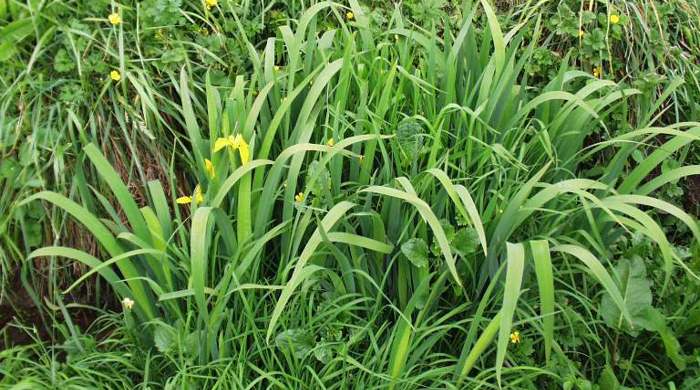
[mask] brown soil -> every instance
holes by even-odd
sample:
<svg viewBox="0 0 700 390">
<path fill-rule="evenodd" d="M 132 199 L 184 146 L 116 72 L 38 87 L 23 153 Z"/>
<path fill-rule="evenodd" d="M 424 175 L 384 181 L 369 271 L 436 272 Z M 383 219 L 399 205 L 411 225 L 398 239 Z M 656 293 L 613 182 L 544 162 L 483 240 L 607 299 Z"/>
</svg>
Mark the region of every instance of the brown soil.
<svg viewBox="0 0 700 390">
<path fill-rule="evenodd" d="M 64 322 L 62 313 L 58 311 L 51 313 L 43 300 L 48 299 L 44 292 L 34 291 L 41 300 L 40 307 L 37 307 L 29 292 L 23 285 L 20 280 L 19 272 L 16 272 L 11 281 L 11 287 L 8 294 L 0 303 L 0 350 L 16 345 L 31 343 L 36 338 L 43 340 L 53 340 L 51 325 L 51 314 L 59 322 Z M 76 290 L 76 292 L 65 296 L 63 304 L 67 305 L 74 303 L 91 306 L 98 304 L 103 308 L 114 309 L 118 308 L 118 304 L 105 287 L 103 282 L 102 293 L 98 303 L 94 294 L 96 283 L 94 279 L 85 282 L 83 287 Z M 85 330 L 94 322 L 98 314 L 97 310 L 69 307 L 68 311 L 73 324 L 80 329 Z M 32 335 L 27 329 L 36 329 L 36 334 Z"/>
<path fill-rule="evenodd" d="M 687 187 L 685 194 L 685 209 L 690 212 L 694 214 L 696 217 L 700 217 L 700 175 L 694 175 L 690 176 L 686 179 Z"/>
</svg>

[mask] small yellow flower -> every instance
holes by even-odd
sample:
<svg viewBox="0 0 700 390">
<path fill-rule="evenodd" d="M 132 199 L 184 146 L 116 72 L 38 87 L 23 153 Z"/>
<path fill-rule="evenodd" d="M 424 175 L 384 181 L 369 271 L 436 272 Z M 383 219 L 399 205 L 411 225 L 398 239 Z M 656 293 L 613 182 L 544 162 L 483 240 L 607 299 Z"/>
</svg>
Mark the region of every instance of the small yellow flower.
<svg viewBox="0 0 700 390">
<path fill-rule="evenodd" d="M 299 192 L 296 196 L 295 194 L 295 200 L 298 204 L 299 203 L 303 202 L 304 198 L 304 196 L 303 192 Z"/>
<path fill-rule="evenodd" d="M 275 71 L 280 71 L 281 67 L 279 65 L 275 65 L 274 68 Z"/>
<path fill-rule="evenodd" d="M 207 9 L 211 9 L 213 7 L 217 6 L 218 2 L 218 0 L 205 0 L 205 4 L 207 8 Z"/>
<path fill-rule="evenodd" d="M 209 177 L 214 178 L 215 176 L 215 169 L 213 164 L 210 159 L 205 159 L 204 162 L 206 171 L 209 176 Z"/>
<path fill-rule="evenodd" d="M 620 18 L 619 15 L 613 14 L 611 14 L 609 18 L 611 24 L 618 24 L 620 22 Z"/>
<path fill-rule="evenodd" d="M 335 142 L 333 138 L 329 138 L 327 142 L 327 146 L 333 147 L 335 144 Z"/>
<path fill-rule="evenodd" d="M 133 307 L 135 303 L 133 300 L 128 297 L 125 297 L 122 301 L 122 306 L 127 310 L 131 310 Z"/>
<path fill-rule="evenodd" d="M 361 163 L 364 159 L 364 155 L 359 155 L 359 156 L 358 158 Z"/>
<path fill-rule="evenodd" d="M 350 21 L 353 20 L 354 20 L 354 13 L 352 11 L 348 11 L 347 13 L 346 11 L 346 19 Z"/>
<path fill-rule="evenodd" d="M 585 31 L 583 29 L 579 29 L 578 34 L 579 38 L 583 38 L 585 34 Z"/>
<path fill-rule="evenodd" d="M 199 204 L 203 202 L 204 198 L 204 196 L 199 185 L 198 184 L 195 188 L 194 192 L 192 197 L 188 196 L 185 196 L 177 198 L 176 201 L 177 204 L 189 204 L 193 202 L 194 199 L 195 204 Z"/>
<path fill-rule="evenodd" d="M 594 77 L 598 78 L 602 76 L 603 70 L 602 66 L 597 66 L 596 68 L 595 66 L 592 72 L 592 73 Z"/>
<path fill-rule="evenodd" d="M 516 344 L 521 342 L 521 337 L 519 331 L 515 330 L 517 331 L 513 331 L 510 335 L 510 339 L 511 343 Z"/>
<path fill-rule="evenodd" d="M 117 25 L 121 24 L 122 20 L 119 14 L 115 12 L 116 13 L 111 13 L 108 17 L 108 19 L 111 24 L 116 26 Z"/>
<path fill-rule="evenodd" d="M 121 75 L 119 71 L 117 70 L 112 70 L 110 73 L 110 78 L 115 81 L 120 81 L 121 79 Z"/>
</svg>

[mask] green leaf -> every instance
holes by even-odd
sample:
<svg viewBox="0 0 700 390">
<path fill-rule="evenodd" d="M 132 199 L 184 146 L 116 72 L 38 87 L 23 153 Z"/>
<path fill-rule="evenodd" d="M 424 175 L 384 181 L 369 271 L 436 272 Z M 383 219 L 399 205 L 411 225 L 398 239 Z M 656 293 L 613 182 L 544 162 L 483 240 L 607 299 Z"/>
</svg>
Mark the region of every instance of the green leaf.
<svg viewBox="0 0 700 390">
<path fill-rule="evenodd" d="M 530 241 L 530 243 L 540 295 L 540 299 L 542 322 L 544 336 L 545 352 L 546 359 L 549 363 L 553 343 L 554 327 L 554 293 L 553 271 L 551 261 L 549 245 L 546 240 Z"/>
<path fill-rule="evenodd" d="M 631 260 L 624 258 L 619 261 L 615 268 L 615 273 L 619 282 L 618 286 L 622 295 L 623 303 L 632 318 L 632 326 L 636 326 L 638 318 L 643 311 L 651 307 L 652 301 L 652 296 L 650 284 L 646 277 L 646 268 L 641 258 L 636 257 Z M 613 328 L 624 330 L 631 334 L 636 335 L 639 329 L 632 329 L 623 321 L 622 314 L 610 295 L 606 292 L 601 302 L 600 313 L 607 325 Z"/>
<path fill-rule="evenodd" d="M 501 319 L 500 321 L 497 346 L 496 369 L 497 380 L 500 386 L 501 378 L 501 374 L 512 326 L 515 311 L 520 293 L 522 278 L 524 267 L 525 250 L 523 244 L 519 243 L 518 244 L 506 243 L 507 247 L 507 267 Z"/>
<path fill-rule="evenodd" d="M 452 247 L 459 253 L 464 256 L 471 254 L 476 252 L 478 248 L 480 243 L 479 238 L 477 231 L 473 228 L 469 227 L 470 228 L 463 228 L 457 231 L 454 236 L 451 242 Z"/>
<path fill-rule="evenodd" d="M 423 239 L 419 238 L 413 238 L 401 245 L 401 251 L 411 263 L 417 267 L 422 268 L 428 265 L 429 254 L 429 250 L 427 245 Z"/>
<path fill-rule="evenodd" d="M 637 314 L 637 324 L 647 330 L 657 332 L 661 338 L 667 355 L 679 370 L 684 370 L 686 367 L 686 359 L 683 355 L 679 341 L 676 338 L 672 330 L 667 326 L 665 317 L 659 311 L 652 307 L 648 307 Z"/>
<path fill-rule="evenodd" d="M 154 324 L 156 324 L 156 328 L 153 334 L 154 343 L 159 352 L 164 353 L 170 350 L 174 336 L 174 332 L 173 328 L 162 322 L 158 321 Z"/>
<path fill-rule="evenodd" d="M 302 329 L 288 329 L 278 334 L 275 338 L 275 345 L 280 349 L 284 351 L 291 351 L 296 358 L 303 359 L 313 349 L 315 342 L 313 335 Z"/>
<path fill-rule="evenodd" d="M 602 372 L 599 379 L 598 384 L 601 390 L 616 390 L 620 389 L 620 384 L 613 371 L 611 367 L 606 364 L 605 368 Z"/>
</svg>

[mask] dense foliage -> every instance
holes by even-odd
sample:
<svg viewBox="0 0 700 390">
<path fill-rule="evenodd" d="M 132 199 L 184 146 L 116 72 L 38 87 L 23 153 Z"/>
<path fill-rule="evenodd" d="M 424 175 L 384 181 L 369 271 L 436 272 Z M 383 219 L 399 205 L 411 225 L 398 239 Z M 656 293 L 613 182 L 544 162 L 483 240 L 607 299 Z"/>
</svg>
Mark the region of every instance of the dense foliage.
<svg viewBox="0 0 700 390">
<path fill-rule="evenodd" d="M 700 386 L 700 151 L 700 5 L 691 1 L 504 1 L 408 0 L 401 4 L 378 1 L 147 0 L 143 1 L 0 0 L 0 299 L 3 343 L 0 353 L 0 388 L 439 388 L 692 389 Z"/>
</svg>

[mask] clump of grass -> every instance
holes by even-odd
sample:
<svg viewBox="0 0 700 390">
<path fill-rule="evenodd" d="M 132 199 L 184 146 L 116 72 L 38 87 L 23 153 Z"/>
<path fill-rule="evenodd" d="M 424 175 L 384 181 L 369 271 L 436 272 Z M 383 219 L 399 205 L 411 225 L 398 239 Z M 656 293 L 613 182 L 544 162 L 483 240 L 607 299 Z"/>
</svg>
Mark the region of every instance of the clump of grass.
<svg viewBox="0 0 700 390">
<path fill-rule="evenodd" d="M 148 385 L 228 387 L 256 385 L 358 388 L 469 387 L 483 385 L 519 388 L 605 384 L 647 387 L 691 382 L 697 366 L 680 340 L 693 336 L 693 320 L 682 313 L 700 306 L 694 294 L 674 307 L 684 286 L 697 286 L 697 270 L 683 247 L 700 238 L 697 220 L 681 208 L 653 195 L 664 186 L 699 172 L 695 165 L 679 166 L 648 179 L 671 156 L 689 151 L 700 137 L 700 123 L 690 122 L 654 128 L 648 120 L 632 132 L 612 133 L 608 125 L 615 111 L 643 92 L 562 65 L 540 91 L 529 88 L 524 68 L 535 52 L 540 25 L 534 27 L 535 40 L 519 27 L 505 33 L 489 2 L 464 2 L 462 23 L 456 31 L 430 32 L 411 27 L 397 7 L 382 35 L 357 1 L 346 7 L 323 1 L 307 7 L 294 24 L 280 27 L 280 37 L 256 46 L 242 33 L 250 70 L 223 83 L 212 70 L 204 74 L 188 66 L 164 71 L 175 98 L 157 96 L 145 72 L 130 69 L 114 95 L 115 103 L 134 95 L 144 102 L 143 113 L 173 132 L 174 145 L 167 186 L 157 180 L 144 183 L 145 199 L 137 199 L 96 143 L 82 148 L 87 175 L 75 177 L 79 197 L 43 190 L 23 200 L 23 208 L 43 201 L 57 207 L 86 227 L 104 251 L 104 257 L 57 245 L 34 250 L 28 258 L 77 261 L 91 270 L 61 292 L 67 293 L 98 273 L 122 302 L 122 312 L 108 316 L 110 333 L 102 343 L 120 343 L 117 349 L 148 356 L 117 364 L 110 375 L 116 386 Z M 30 380 L 47 381 L 46 368 L 61 360 L 39 344 L 7 351 L 8 360 L 27 370 Z M 94 352 L 95 340 L 70 324 L 69 308 L 61 307 L 65 344 L 109 361 L 113 352 Z M 672 239 L 658 216 L 665 215 L 686 232 L 682 241 Z M 21 363 L 26 356 L 49 357 L 37 365 Z M 590 144 L 591 136 L 607 132 L 608 139 Z M 86 374 L 69 366 L 60 372 Z M 588 170 L 591 160 L 602 169 Z M 642 113 L 651 119 L 656 108 Z M 658 149 L 649 143 L 663 138 Z M 330 21 L 338 28 L 322 29 Z"/>
</svg>

